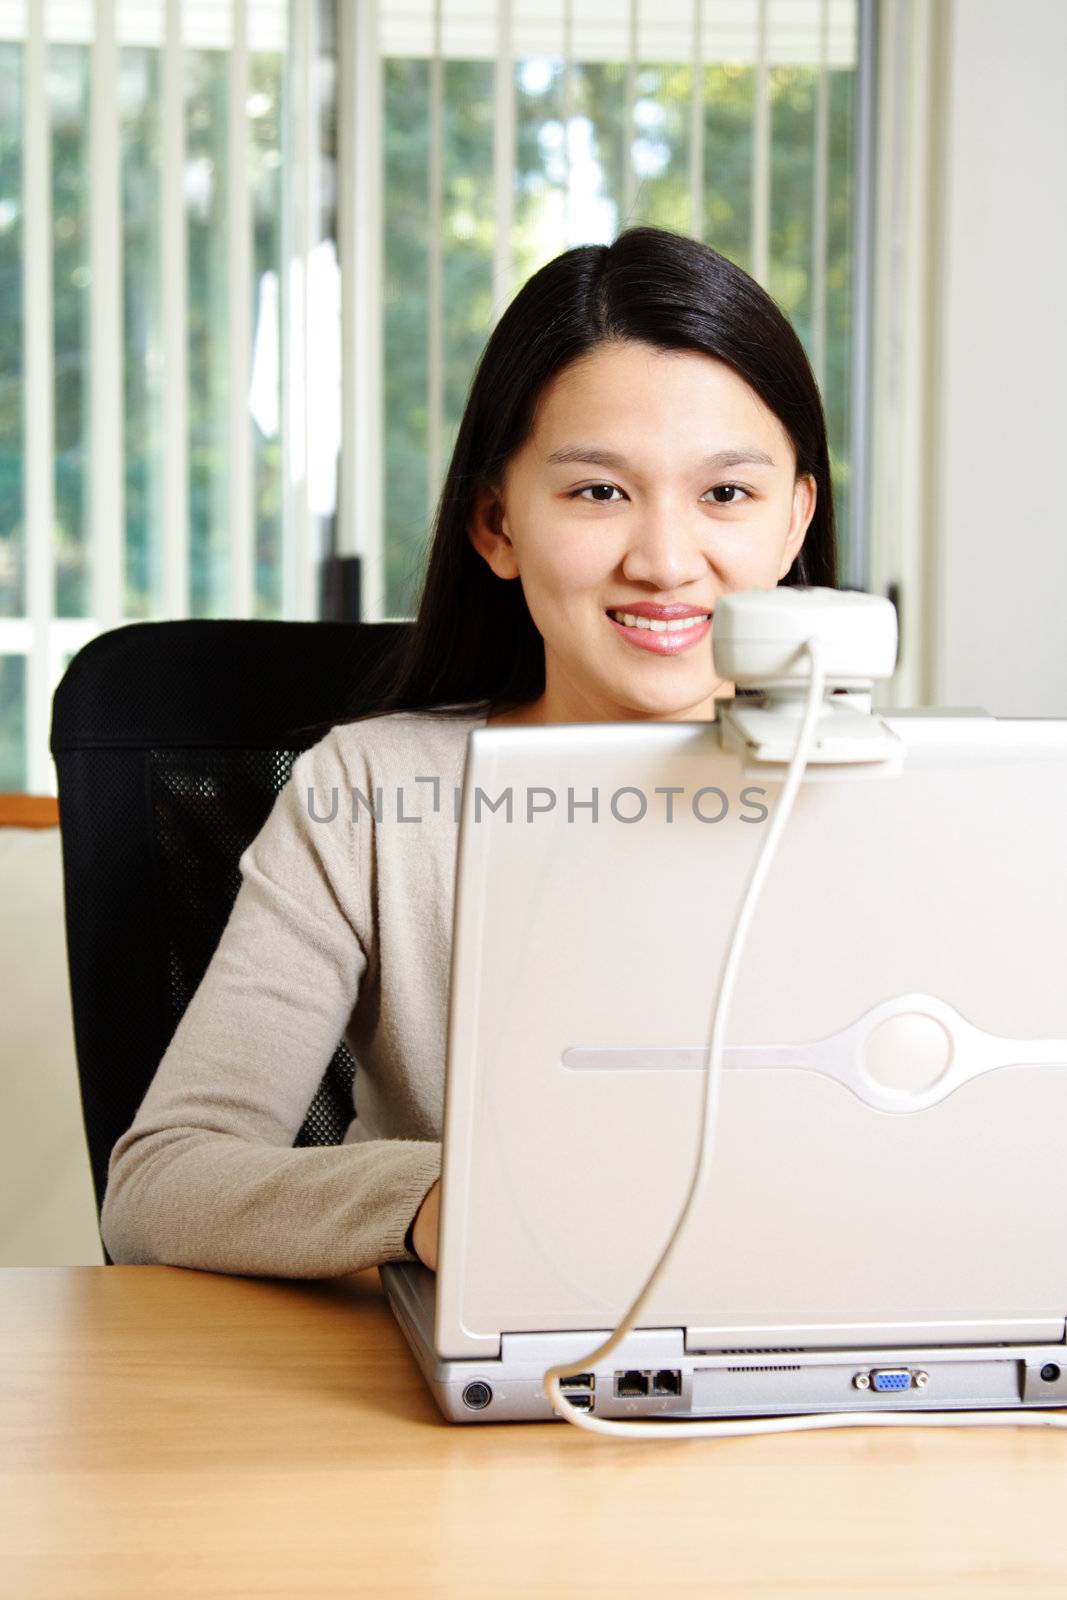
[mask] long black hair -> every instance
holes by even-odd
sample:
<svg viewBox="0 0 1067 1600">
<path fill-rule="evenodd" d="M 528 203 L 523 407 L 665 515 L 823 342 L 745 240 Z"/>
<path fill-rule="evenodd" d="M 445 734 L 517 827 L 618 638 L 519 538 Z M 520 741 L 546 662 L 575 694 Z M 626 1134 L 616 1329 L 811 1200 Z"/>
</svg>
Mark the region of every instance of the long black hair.
<svg viewBox="0 0 1067 1600">
<path fill-rule="evenodd" d="M 376 716 L 409 709 L 456 715 L 487 702 L 491 714 L 535 699 L 545 690 L 544 642 L 530 615 L 520 582 L 499 579 L 467 536 L 477 495 L 489 488 L 501 493 L 507 465 L 529 436 L 538 397 L 547 384 L 569 364 L 606 341 L 640 341 L 659 349 L 700 351 L 724 362 L 741 376 L 779 420 L 794 446 L 797 476 L 811 473 L 817 485 L 816 509 L 802 545 L 782 584 L 837 586 L 835 521 L 825 417 L 816 381 L 799 338 L 775 302 L 753 278 L 712 248 L 687 236 L 650 226 L 625 229 L 611 244 L 575 246 L 552 260 L 527 281 L 493 329 L 475 372 L 436 512 L 432 543 L 417 617 L 399 653 L 381 664 L 369 696 Z"/>
</svg>

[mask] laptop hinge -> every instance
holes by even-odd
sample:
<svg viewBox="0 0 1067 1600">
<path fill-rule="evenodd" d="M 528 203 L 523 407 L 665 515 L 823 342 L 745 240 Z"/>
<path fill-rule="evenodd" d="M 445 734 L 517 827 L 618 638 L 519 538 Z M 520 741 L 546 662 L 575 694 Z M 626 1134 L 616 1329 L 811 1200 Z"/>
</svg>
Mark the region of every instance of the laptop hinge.
<svg viewBox="0 0 1067 1600">
<path fill-rule="evenodd" d="M 944 1320 L 920 1322 L 701 1328 L 691 1326 L 685 1330 L 685 1351 L 695 1353 L 779 1353 L 825 1349 L 876 1349 L 910 1345 L 930 1347 L 1054 1344 L 1067 1343 L 1067 1317 L 1035 1317 L 1029 1318 L 982 1320 Z"/>
<path fill-rule="evenodd" d="M 542 1368 L 583 1359 L 608 1340 L 612 1329 L 590 1331 L 542 1332 L 522 1332 L 501 1335 L 500 1358 L 510 1364 L 534 1363 Z M 612 1359 L 620 1366 L 645 1365 L 664 1366 L 681 1359 L 685 1349 L 684 1330 L 679 1327 L 639 1328 L 630 1333 Z"/>
</svg>

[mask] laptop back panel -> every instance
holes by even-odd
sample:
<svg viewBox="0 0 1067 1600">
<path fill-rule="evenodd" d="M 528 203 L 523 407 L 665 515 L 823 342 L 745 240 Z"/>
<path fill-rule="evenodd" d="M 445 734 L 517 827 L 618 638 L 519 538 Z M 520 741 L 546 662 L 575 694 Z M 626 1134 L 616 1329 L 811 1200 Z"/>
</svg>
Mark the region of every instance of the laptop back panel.
<svg viewBox="0 0 1067 1600">
<path fill-rule="evenodd" d="M 687 1348 L 708 1351 L 1024 1343 L 1063 1339 L 1067 1275 L 1062 1129 L 1067 1125 L 1067 848 L 1067 723 L 889 715 L 908 752 L 898 777 L 860 769 L 808 769 L 752 922 L 729 1017 L 712 1180 L 685 1242 L 641 1322 L 645 1328 L 684 1328 Z M 612 1327 L 651 1271 L 684 1203 L 697 1154 L 703 1059 L 721 966 L 749 873 L 781 787 L 781 772 L 747 771 L 738 755 L 721 749 L 716 725 L 680 723 L 477 729 L 471 735 L 458 854 L 435 1345 L 443 1359 L 494 1355 L 504 1335 Z"/>
</svg>

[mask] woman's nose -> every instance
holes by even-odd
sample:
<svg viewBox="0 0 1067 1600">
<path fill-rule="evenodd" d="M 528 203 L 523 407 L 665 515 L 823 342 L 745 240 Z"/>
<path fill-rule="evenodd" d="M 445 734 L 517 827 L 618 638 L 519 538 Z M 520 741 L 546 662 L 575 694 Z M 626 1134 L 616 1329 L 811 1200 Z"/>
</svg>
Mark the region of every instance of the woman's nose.
<svg viewBox="0 0 1067 1600">
<path fill-rule="evenodd" d="M 622 564 L 623 575 L 632 581 L 649 583 L 664 592 L 676 590 L 690 581 L 699 580 L 708 570 L 709 552 L 705 547 L 706 524 L 700 521 L 695 525 L 677 506 L 662 504 L 645 506 L 634 520 L 632 533 Z"/>
</svg>

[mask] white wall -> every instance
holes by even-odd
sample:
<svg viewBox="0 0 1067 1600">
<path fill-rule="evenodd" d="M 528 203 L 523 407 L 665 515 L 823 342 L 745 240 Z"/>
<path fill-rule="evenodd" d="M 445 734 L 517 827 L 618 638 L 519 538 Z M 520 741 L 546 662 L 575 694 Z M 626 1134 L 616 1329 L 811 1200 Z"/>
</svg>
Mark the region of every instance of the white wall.
<svg viewBox="0 0 1067 1600">
<path fill-rule="evenodd" d="M 940 207 L 936 294 L 939 326 L 931 330 L 933 422 L 928 535 L 934 539 L 929 677 L 934 704 L 982 707 L 996 715 L 1067 716 L 1067 99 L 1067 4 L 1062 0 L 953 0 L 946 17 L 941 138 Z"/>
<path fill-rule="evenodd" d="M 103 1260 L 79 1094 L 66 956 L 61 849 L 58 827 L 26 828 L 0 826 L 0 969 L 4 1007 L 0 1019 L 0 1267 L 102 1264 Z"/>
</svg>

